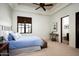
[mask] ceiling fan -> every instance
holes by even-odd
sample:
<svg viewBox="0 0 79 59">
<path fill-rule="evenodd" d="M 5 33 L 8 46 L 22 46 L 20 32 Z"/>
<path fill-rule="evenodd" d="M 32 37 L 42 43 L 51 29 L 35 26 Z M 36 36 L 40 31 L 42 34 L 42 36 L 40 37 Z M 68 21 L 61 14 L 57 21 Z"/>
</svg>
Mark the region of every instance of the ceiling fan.
<svg viewBox="0 0 79 59">
<path fill-rule="evenodd" d="M 53 4 L 49 4 L 41 3 L 37 4 L 39 3 L 32 3 L 34 4 L 40 6 L 34 10 L 36 10 L 40 8 L 41 8 L 45 11 L 46 11 L 45 6 L 53 6 Z"/>
</svg>

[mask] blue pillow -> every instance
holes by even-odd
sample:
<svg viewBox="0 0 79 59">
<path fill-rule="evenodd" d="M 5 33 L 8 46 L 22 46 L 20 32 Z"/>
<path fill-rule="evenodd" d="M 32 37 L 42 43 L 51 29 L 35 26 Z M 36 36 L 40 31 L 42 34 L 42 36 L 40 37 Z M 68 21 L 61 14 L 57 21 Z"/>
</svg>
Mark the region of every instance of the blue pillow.
<svg viewBox="0 0 79 59">
<path fill-rule="evenodd" d="M 11 36 L 13 35 L 9 33 L 8 37 L 8 41 L 12 41 L 15 40 L 13 36 Z"/>
</svg>

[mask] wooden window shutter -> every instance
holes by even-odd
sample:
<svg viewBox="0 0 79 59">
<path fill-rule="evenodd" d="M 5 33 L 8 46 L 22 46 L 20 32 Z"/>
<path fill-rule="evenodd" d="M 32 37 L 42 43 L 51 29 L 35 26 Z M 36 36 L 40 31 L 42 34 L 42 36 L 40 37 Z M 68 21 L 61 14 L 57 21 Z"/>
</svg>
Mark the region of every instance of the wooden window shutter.
<svg viewBox="0 0 79 59">
<path fill-rule="evenodd" d="M 26 17 L 18 16 L 17 21 L 17 23 L 30 23 L 31 25 L 32 21 L 32 18 L 28 17 Z"/>
</svg>

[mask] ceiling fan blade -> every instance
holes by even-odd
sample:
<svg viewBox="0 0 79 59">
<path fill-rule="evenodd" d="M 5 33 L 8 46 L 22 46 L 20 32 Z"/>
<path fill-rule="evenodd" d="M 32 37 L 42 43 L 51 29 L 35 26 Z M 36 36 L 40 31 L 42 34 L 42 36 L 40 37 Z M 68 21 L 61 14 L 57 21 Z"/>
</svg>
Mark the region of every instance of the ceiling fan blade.
<svg viewBox="0 0 79 59">
<path fill-rule="evenodd" d="M 48 5 L 44 5 L 47 6 L 53 6 L 53 4 L 46 4 Z"/>
<path fill-rule="evenodd" d="M 39 6 L 38 8 L 34 9 L 36 10 L 40 8 Z"/>
<path fill-rule="evenodd" d="M 43 7 L 42 7 L 45 12 L 47 10 Z"/>
<path fill-rule="evenodd" d="M 34 3 L 32 4 L 38 5 L 40 4 Z"/>
</svg>

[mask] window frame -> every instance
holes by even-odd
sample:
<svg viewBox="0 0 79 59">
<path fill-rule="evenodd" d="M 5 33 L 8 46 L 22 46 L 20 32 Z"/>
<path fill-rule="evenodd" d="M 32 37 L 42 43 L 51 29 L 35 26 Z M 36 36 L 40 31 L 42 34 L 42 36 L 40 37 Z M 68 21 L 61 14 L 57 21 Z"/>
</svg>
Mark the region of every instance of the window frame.
<svg viewBox="0 0 79 59">
<path fill-rule="evenodd" d="M 30 18 L 31 19 L 31 23 L 22 23 L 21 24 L 22 27 L 22 24 L 24 24 L 24 31 L 25 32 L 21 33 L 22 32 L 22 28 L 21 28 L 21 32 L 19 33 L 24 34 L 31 34 L 32 32 L 32 18 L 30 17 L 24 17 L 24 18 Z M 29 32 L 29 25 L 28 28 L 28 32 L 26 32 L 26 24 L 29 24 L 27 25 L 31 24 L 31 32 Z M 23 17 L 24 16 L 17 16 L 17 32 L 19 32 L 19 26 L 18 21 L 18 17 L 22 17 L 23 18 Z"/>
</svg>

